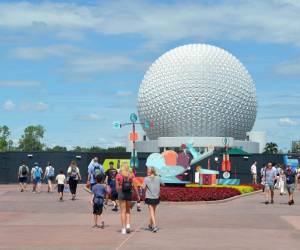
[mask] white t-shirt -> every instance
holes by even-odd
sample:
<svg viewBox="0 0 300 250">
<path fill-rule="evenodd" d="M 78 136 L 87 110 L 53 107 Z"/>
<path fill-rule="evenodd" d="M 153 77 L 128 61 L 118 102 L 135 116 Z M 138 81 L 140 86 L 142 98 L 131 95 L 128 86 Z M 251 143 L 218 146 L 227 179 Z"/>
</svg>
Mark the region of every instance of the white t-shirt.
<svg viewBox="0 0 300 250">
<path fill-rule="evenodd" d="M 66 178 L 64 174 L 59 174 L 58 176 L 57 174 L 56 180 L 58 184 L 65 184 L 65 182 Z"/>
<path fill-rule="evenodd" d="M 48 176 L 49 176 L 50 167 L 53 171 L 52 171 L 54 175 L 54 170 L 55 172 L 54 167 L 50 166 L 47 166 L 45 170 L 45 175 Z M 53 175 L 53 177 L 54 177 L 54 176 Z"/>
<path fill-rule="evenodd" d="M 255 164 L 254 163 L 251 167 L 251 174 L 257 174 L 257 168 Z"/>
</svg>

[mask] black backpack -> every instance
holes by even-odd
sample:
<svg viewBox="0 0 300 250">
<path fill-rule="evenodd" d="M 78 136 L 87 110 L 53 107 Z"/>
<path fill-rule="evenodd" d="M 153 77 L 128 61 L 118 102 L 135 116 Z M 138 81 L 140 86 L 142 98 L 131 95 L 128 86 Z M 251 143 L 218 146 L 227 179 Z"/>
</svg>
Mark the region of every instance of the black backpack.
<svg viewBox="0 0 300 250">
<path fill-rule="evenodd" d="M 93 203 L 99 206 L 103 206 L 104 200 L 104 198 L 102 196 L 98 195 L 99 196 L 95 196 L 93 200 Z"/>
<path fill-rule="evenodd" d="M 27 175 L 27 167 L 24 165 L 23 165 L 21 170 L 21 174 L 24 176 Z"/>
<path fill-rule="evenodd" d="M 128 177 L 124 177 L 123 175 L 122 189 L 122 193 L 123 192 L 127 193 L 132 191 L 132 182 Z"/>
</svg>

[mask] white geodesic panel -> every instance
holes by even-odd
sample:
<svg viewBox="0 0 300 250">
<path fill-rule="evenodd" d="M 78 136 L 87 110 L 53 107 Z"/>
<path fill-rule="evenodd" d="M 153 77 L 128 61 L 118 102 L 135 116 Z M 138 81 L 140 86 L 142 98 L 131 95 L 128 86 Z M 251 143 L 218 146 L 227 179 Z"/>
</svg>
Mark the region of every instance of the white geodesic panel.
<svg viewBox="0 0 300 250">
<path fill-rule="evenodd" d="M 152 140 L 161 137 L 172 137 L 193 136 L 204 137 L 208 136 L 219 137 L 232 137 L 236 139 L 245 139 L 247 132 L 251 130 L 255 122 L 257 110 L 256 90 L 252 79 L 245 67 L 233 55 L 222 49 L 214 46 L 202 44 L 193 44 L 178 47 L 167 52 L 157 59 L 150 67 L 146 73 L 139 90 L 138 99 L 138 110 L 140 121 L 154 120 L 155 128 L 144 129 L 148 137 Z"/>
</svg>

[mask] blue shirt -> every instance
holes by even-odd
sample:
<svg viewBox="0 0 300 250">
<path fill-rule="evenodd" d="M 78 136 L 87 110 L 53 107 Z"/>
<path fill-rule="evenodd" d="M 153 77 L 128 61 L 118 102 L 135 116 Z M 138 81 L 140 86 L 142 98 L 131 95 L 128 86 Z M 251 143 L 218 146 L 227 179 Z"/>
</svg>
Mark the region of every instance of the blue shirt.
<svg viewBox="0 0 300 250">
<path fill-rule="evenodd" d="M 101 196 L 101 197 L 105 198 L 106 191 L 104 185 L 97 183 L 99 184 L 94 185 L 92 189 L 92 193 L 93 193 L 95 197 Z"/>
<path fill-rule="evenodd" d="M 265 182 L 268 184 L 274 184 L 275 177 L 277 176 L 277 172 L 276 168 L 272 167 L 272 169 L 269 169 L 267 168 L 264 173 L 265 177 Z"/>
<path fill-rule="evenodd" d="M 96 181 L 94 177 L 94 168 L 95 166 L 99 166 L 101 171 L 103 172 L 101 173 L 104 173 L 104 169 L 102 165 L 98 163 L 90 163 L 88 167 L 88 173 L 90 176 L 90 182 L 91 184 L 96 183 Z"/>
<path fill-rule="evenodd" d="M 295 172 L 292 168 L 290 172 L 287 170 L 285 171 L 286 179 L 287 184 L 294 184 L 295 182 L 296 170 Z"/>
</svg>

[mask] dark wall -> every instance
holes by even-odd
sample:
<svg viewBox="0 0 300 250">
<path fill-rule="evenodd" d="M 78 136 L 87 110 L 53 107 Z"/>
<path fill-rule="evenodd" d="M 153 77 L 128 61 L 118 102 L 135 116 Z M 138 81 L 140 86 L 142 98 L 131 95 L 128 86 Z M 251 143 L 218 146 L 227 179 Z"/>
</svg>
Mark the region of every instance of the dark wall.
<svg viewBox="0 0 300 250">
<path fill-rule="evenodd" d="M 78 164 L 84 182 L 86 181 L 87 175 L 87 168 L 92 158 L 97 156 L 100 163 L 103 163 L 105 159 L 130 159 L 131 155 L 130 153 L 82 153 L 66 152 L 62 153 L 48 152 L 31 153 L 19 152 L 10 152 L 6 153 L 0 153 L 0 183 L 17 183 L 17 174 L 18 168 L 22 162 L 32 168 L 34 162 L 38 162 L 44 170 L 49 160 L 52 163 L 57 173 L 61 168 L 66 172 L 71 160 L 76 160 Z M 257 166 L 259 171 L 267 162 L 279 163 L 283 163 L 283 155 L 277 154 L 276 155 L 272 154 L 269 155 L 265 154 L 254 154 L 248 157 L 240 156 L 231 156 L 230 158 L 232 166 L 232 178 L 237 178 L 241 180 L 241 183 L 251 183 L 250 168 L 254 161 L 258 162 Z M 146 169 L 145 162 L 150 153 L 138 153 L 139 164 L 139 168 L 136 169 L 137 173 L 137 176 L 146 176 Z M 217 170 L 221 170 L 222 154 L 216 153 L 210 157 L 211 169 Z M 207 168 L 208 158 L 199 163 L 203 168 Z M 33 155 L 33 157 L 28 157 L 29 153 Z M 193 174 L 194 169 L 192 166 L 191 173 Z M 218 157 L 218 162 L 215 161 L 215 157 Z"/>
<path fill-rule="evenodd" d="M 53 152 L 40 152 L 36 153 L 16 152 L 10 152 L 6 153 L 0 153 L 0 183 L 17 183 L 17 174 L 19 166 L 24 162 L 31 169 L 34 163 L 38 162 L 41 167 L 44 170 L 49 160 L 53 165 L 55 169 L 56 173 L 61 169 L 66 172 L 71 160 L 76 160 L 82 176 L 84 183 L 87 178 L 87 168 L 92 158 L 97 156 L 99 158 L 99 162 L 103 163 L 105 159 L 130 159 L 131 155 L 130 153 L 88 153 L 60 152 L 57 153 Z M 32 157 L 28 157 L 31 153 Z M 138 174 L 142 174 L 139 170 Z"/>
</svg>

